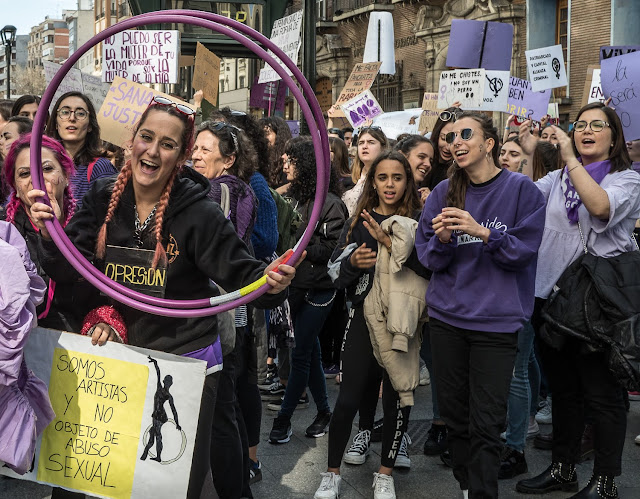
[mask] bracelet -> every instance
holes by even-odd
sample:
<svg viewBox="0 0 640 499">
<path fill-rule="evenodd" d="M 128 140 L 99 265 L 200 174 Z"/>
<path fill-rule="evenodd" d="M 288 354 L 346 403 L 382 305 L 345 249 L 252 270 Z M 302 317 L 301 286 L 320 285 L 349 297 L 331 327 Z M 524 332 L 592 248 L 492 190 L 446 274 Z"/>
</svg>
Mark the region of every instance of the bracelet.
<svg viewBox="0 0 640 499">
<path fill-rule="evenodd" d="M 569 173 L 577 168 L 584 165 L 580 164 L 579 162 L 578 165 L 575 166 L 569 170 L 568 169 L 568 173 Z"/>
</svg>

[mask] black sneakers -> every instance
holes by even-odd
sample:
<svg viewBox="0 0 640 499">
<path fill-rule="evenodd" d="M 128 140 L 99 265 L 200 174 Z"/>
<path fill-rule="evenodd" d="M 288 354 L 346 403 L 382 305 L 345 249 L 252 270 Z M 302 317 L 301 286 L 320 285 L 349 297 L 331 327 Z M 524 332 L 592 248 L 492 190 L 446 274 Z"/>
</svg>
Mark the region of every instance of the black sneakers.
<svg viewBox="0 0 640 499">
<path fill-rule="evenodd" d="M 447 429 L 445 425 L 440 425 L 432 424 L 432 425 L 428 432 L 428 437 L 425 442 L 423 451 L 426 456 L 436 456 L 442 454 L 447 448 Z"/>
<path fill-rule="evenodd" d="M 289 442 L 292 434 L 292 430 L 291 425 L 290 418 L 286 416 L 278 415 L 274 420 L 273 426 L 271 431 L 269 435 L 269 442 L 273 444 L 281 444 Z"/>
<path fill-rule="evenodd" d="M 318 413 L 316 417 L 310 426 L 306 429 L 305 433 L 307 437 L 313 438 L 317 438 L 323 436 L 326 432 L 332 416 L 331 412 L 327 412 L 325 413 Z"/>
<path fill-rule="evenodd" d="M 521 474 L 527 473 L 528 469 L 527 463 L 523 452 L 520 452 L 507 446 L 505 446 L 502 451 L 500 461 L 500 468 L 498 474 L 498 479 L 510 479 Z"/>
</svg>

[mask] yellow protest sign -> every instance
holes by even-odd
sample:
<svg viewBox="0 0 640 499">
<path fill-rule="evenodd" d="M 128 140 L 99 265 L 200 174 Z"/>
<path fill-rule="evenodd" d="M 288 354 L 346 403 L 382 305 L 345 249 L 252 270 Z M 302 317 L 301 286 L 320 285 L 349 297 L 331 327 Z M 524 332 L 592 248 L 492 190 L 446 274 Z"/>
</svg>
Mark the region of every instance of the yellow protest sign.
<svg viewBox="0 0 640 499">
<path fill-rule="evenodd" d="M 37 477 L 38 481 L 57 484 L 73 489 L 115 498 L 127 498 L 131 496 L 138 448 L 149 373 L 149 369 L 143 365 L 55 347 L 49 384 L 49 395 L 57 418 L 44 430 L 40 452 Z"/>
<path fill-rule="evenodd" d="M 358 95 L 370 89 L 379 71 L 382 62 L 373 62 L 369 63 L 359 63 L 355 65 L 335 104 L 336 110 L 336 116 L 345 116 L 340 107 Z"/>
<path fill-rule="evenodd" d="M 148 106 L 154 96 L 158 95 L 163 96 L 175 103 L 187 106 L 195 110 L 193 105 L 156 90 L 123 78 L 115 76 L 104 101 L 98 113 L 98 122 L 100 126 L 102 139 L 121 147 L 128 141 L 132 139 L 134 127 Z"/>
<path fill-rule="evenodd" d="M 220 69 L 220 58 L 210 51 L 202 44 L 198 41 L 196 49 L 196 54 L 194 71 L 192 87 L 196 90 L 203 90 L 204 98 L 211 104 L 216 105 L 218 96 Z"/>
<path fill-rule="evenodd" d="M 420 117 L 418 129 L 421 132 L 428 131 L 432 131 L 440 113 L 437 106 L 438 102 L 438 93 L 433 93 L 425 92 L 424 95 L 422 107 L 423 111 Z"/>
</svg>

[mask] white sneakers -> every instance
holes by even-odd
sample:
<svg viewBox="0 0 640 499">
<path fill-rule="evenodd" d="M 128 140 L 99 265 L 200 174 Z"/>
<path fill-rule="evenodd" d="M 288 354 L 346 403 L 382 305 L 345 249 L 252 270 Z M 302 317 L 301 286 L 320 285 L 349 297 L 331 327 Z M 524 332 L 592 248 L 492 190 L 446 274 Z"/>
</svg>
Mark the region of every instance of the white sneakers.
<svg viewBox="0 0 640 499">
<path fill-rule="evenodd" d="M 430 374 L 428 369 L 427 368 L 426 364 L 421 366 L 419 374 L 419 385 L 422 386 L 429 385 L 430 383 Z"/>
<path fill-rule="evenodd" d="M 359 465 L 364 464 L 370 451 L 371 430 L 360 430 L 354 438 L 351 446 L 345 454 L 343 459 L 346 464 Z"/>
<path fill-rule="evenodd" d="M 400 468 L 409 469 L 411 465 L 410 459 L 408 455 L 408 447 L 412 442 L 408 434 L 405 432 L 402 437 L 400 447 L 395 461 L 394 468 Z"/>
<path fill-rule="evenodd" d="M 340 475 L 330 472 L 321 472 L 322 479 L 321 483 L 314 496 L 314 499 L 339 499 L 341 479 Z"/>
<path fill-rule="evenodd" d="M 393 477 L 388 475 L 373 472 L 374 478 L 372 487 L 374 488 L 374 499 L 396 499 Z"/>
<path fill-rule="evenodd" d="M 546 400 L 535 416 L 536 421 L 541 424 L 552 424 L 552 399 L 549 395 Z"/>
<path fill-rule="evenodd" d="M 640 435 L 639 435 L 635 437 L 635 443 L 640 445 Z"/>
</svg>

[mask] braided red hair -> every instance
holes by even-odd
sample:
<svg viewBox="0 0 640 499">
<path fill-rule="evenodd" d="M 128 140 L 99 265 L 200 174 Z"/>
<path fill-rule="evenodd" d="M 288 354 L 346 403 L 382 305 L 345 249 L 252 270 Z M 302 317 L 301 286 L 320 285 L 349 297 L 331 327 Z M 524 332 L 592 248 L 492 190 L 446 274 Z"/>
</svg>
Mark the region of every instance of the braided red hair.
<svg viewBox="0 0 640 499">
<path fill-rule="evenodd" d="M 160 262 L 166 265 L 166 252 L 162 244 L 162 228 L 164 215 L 169 201 L 169 197 L 175 180 L 180 169 L 181 168 L 175 167 L 168 179 L 156 209 L 154 230 L 156 239 L 156 246 L 152 266 L 155 269 Z"/>
<path fill-rule="evenodd" d="M 96 247 L 96 256 L 100 259 L 104 259 L 106 250 L 106 244 L 107 224 L 112 220 L 115 210 L 118 205 L 126 184 L 130 180 L 132 172 L 130 160 L 129 160 L 121 170 L 117 178 L 111 195 L 105 220 L 99 231 Z"/>
</svg>

